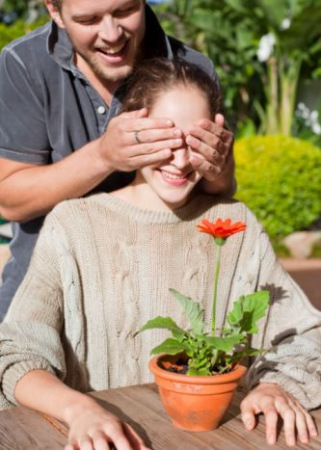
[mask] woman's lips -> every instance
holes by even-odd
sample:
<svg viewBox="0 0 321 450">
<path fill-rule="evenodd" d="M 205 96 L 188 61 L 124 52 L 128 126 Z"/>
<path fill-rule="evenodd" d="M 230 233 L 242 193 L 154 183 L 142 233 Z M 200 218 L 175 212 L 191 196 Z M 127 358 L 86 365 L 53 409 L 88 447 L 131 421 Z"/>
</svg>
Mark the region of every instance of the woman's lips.
<svg viewBox="0 0 321 450">
<path fill-rule="evenodd" d="M 187 175 L 184 175 L 166 171 L 162 170 L 160 170 L 163 180 L 169 184 L 173 185 L 174 186 L 179 186 L 185 184 L 188 180 Z"/>
</svg>

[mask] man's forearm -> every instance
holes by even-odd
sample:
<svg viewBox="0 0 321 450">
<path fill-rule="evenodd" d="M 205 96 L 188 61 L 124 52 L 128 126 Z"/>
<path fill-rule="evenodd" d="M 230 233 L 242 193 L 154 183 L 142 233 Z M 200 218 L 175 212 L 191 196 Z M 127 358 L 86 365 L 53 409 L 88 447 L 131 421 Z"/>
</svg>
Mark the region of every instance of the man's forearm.
<svg viewBox="0 0 321 450">
<path fill-rule="evenodd" d="M 97 148 L 100 144 L 99 139 L 86 145 L 69 156 L 56 163 L 44 166 L 38 166 L 16 163 L 2 159 L 0 171 L 0 215 L 11 221 L 24 221 L 47 214 L 55 205 L 64 200 L 83 196 L 105 179 L 113 170 L 99 155 Z"/>
</svg>

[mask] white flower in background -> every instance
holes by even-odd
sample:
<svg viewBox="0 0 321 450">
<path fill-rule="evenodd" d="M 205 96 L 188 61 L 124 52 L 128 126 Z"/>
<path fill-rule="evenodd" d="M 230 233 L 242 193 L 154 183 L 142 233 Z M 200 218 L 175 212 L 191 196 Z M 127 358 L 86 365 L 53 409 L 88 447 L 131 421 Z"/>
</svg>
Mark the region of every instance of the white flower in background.
<svg viewBox="0 0 321 450">
<path fill-rule="evenodd" d="M 301 101 L 298 105 L 296 115 L 301 118 L 305 120 L 305 121 L 309 120 L 310 115 L 310 111 L 308 107 L 302 102 Z"/>
<path fill-rule="evenodd" d="M 321 126 L 319 122 L 319 112 L 316 110 L 310 111 L 308 107 L 302 102 L 300 102 L 297 107 L 296 115 L 303 120 L 304 124 L 306 127 L 311 129 L 313 133 L 317 135 L 321 135 Z"/>
<path fill-rule="evenodd" d="M 281 30 L 286 30 L 290 28 L 291 24 L 291 22 L 290 18 L 287 18 L 283 19 L 283 20 L 281 24 Z"/>
<path fill-rule="evenodd" d="M 315 133 L 313 134 L 320 135 L 321 135 L 321 125 L 319 123 L 315 123 L 314 125 L 313 123 L 312 130 Z"/>
<path fill-rule="evenodd" d="M 263 36 L 262 36 L 259 43 L 259 47 L 257 53 L 258 60 L 261 62 L 264 62 L 268 60 L 272 53 L 274 48 L 275 42 L 275 38 L 274 34 L 270 33 L 267 34 Z"/>
<path fill-rule="evenodd" d="M 318 121 L 318 117 L 319 115 L 318 111 L 314 110 L 315 111 L 311 111 L 310 115 L 310 119 L 312 123 L 314 123 Z"/>
</svg>

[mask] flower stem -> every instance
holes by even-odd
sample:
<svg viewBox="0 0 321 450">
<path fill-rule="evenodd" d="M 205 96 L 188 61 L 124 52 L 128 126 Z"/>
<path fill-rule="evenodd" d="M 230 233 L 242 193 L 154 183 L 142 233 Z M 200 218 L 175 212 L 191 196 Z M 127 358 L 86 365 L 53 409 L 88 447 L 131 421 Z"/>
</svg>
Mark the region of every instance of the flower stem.
<svg viewBox="0 0 321 450">
<path fill-rule="evenodd" d="M 220 267 L 221 252 L 222 244 L 217 246 L 218 248 L 217 256 L 215 273 L 214 286 L 213 296 L 212 313 L 212 336 L 215 337 L 216 319 L 216 311 L 217 291 L 219 277 Z"/>
</svg>

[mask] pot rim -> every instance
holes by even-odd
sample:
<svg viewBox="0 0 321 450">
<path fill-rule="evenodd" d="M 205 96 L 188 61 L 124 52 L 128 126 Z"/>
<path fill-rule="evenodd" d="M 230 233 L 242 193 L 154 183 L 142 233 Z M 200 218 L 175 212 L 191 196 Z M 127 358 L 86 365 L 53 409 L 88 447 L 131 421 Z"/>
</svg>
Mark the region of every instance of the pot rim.
<svg viewBox="0 0 321 450">
<path fill-rule="evenodd" d="M 149 368 L 154 374 L 156 376 L 170 380 L 175 381 L 180 381 L 186 384 L 193 384 L 197 383 L 202 384 L 219 384 L 223 382 L 225 383 L 232 382 L 242 377 L 246 373 L 247 369 L 243 364 L 237 364 L 235 368 L 231 372 L 222 374 L 202 376 L 201 375 L 189 376 L 185 374 L 181 374 L 169 371 L 159 366 L 158 362 L 161 358 L 165 358 L 167 356 L 173 356 L 171 355 L 162 354 L 154 357 L 149 361 Z M 222 379 L 224 376 L 224 382 Z"/>
</svg>

